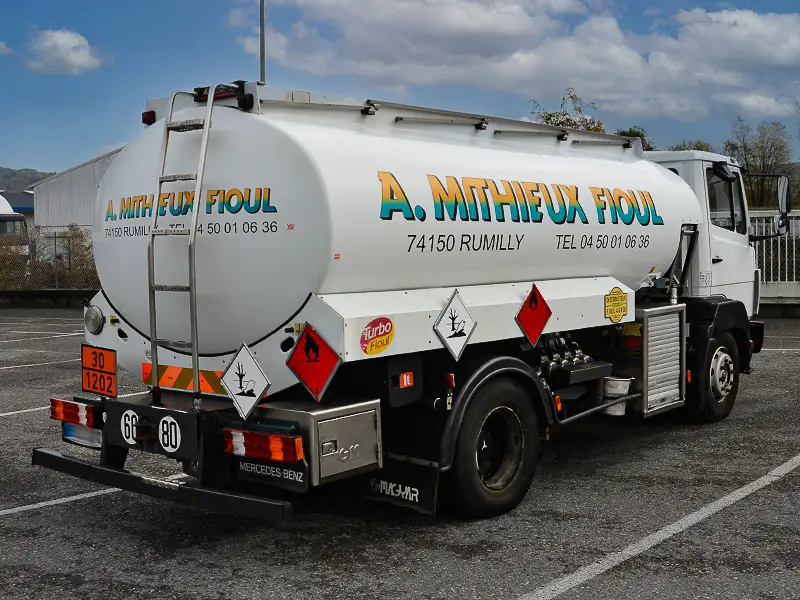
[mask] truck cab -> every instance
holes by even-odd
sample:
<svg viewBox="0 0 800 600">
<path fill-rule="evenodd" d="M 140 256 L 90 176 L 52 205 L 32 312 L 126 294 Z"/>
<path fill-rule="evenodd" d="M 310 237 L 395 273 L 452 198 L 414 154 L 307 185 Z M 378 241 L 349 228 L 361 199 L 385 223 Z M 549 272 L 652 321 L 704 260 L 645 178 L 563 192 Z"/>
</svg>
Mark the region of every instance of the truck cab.
<svg viewBox="0 0 800 600">
<path fill-rule="evenodd" d="M 684 180 L 695 191 L 702 213 L 702 220 L 698 229 L 697 250 L 687 268 L 688 274 L 686 295 L 694 297 L 723 296 L 743 303 L 750 318 L 759 310 L 760 271 L 757 266 L 754 243 L 762 239 L 753 235 L 744 183 L 745 177 L 749 176 L 736 159 L 719 154 L 699 151 L 652 151 L 643 153 L 646 158 L 661 165 Z M 778 177 L 777 191 L 780 214 L 775 223 L 776 235 L 784 235 L 788 221 L 785 217 L 791 209 L 787 177 Z"/>
<path fill-rule="evenodd" d="M 28 258 L 30 253 L 30 243 L 27 225 L 24 215 L 15 212 L 8 201 L 0 194 L 0 248 L 7 248 L 14 254 L 18 256 Z"/>
</svg>

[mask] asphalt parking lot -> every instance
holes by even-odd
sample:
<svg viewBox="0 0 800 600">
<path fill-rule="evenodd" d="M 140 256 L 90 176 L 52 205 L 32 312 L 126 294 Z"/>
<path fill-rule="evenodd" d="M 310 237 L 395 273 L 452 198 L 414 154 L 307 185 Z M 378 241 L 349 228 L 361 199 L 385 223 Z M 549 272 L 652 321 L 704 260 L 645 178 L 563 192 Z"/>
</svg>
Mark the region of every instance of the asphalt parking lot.
<svg viewBox="0 0 800 600">
<path fill-rule="evenodd" d="M 470 522 L 446 516 L 432 519 L 393 507 L 338 496 L 283 529 L 106 488 L 29 465 L 32 448 L 42 446 L 92 456 L 60 441 L 60 427 L 49 419 L 48 397 L 80 392 L 79 354 L 83 331 L 80 311 L 0 311 L 0 598 L 205 598 L 451 598 L 524 599 L 715 598 L 725 599 L 800 598 L 800 467 L 800 321 L 768 320 L 764 352 L 754 358 L 755 373 L 743 378 L 737 405 L 729 419 L 712 426 L 690 426 L 669 415 L 636 425 L 603 416 L 556 437 L 548 446 L 530 494 L 520 508 L 498 519 Z M 129 464 L 137 470 L 165 475 L 179 472 L 176 465 L 148 457 L 136 457 Z M 143 389 L 134 375 L 120 377 L 120 393 Z"/>
</svg>

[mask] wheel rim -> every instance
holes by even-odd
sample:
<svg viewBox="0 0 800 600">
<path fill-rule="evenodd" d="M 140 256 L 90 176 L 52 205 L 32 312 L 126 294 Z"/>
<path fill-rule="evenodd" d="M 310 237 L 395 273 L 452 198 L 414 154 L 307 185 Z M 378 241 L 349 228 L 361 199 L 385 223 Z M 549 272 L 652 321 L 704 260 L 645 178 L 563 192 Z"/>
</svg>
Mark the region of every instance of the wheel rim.
<svg viewBox="0 0 800 600">
<path fill-rule="evenodd" d="M 506 487 L 515 476 L 521 464 L 523 447 L 522 425 L 516 413 L 507 406 L 494 408 L 485 419 L 477 436 L 475 460 L 477 470 L 482 484 L 489 489 L 498 490 Z"/>
<path fill-rule="evenodd" d="M 709 379 L 712 393 L 716 402 L 720 403 L 725 401 L 732 390 L 735 379 L 735 372 L 733 360 L 728 351 L 725 347 L 718 347 L 711 360 L 709 375 Z"/>
</svg>

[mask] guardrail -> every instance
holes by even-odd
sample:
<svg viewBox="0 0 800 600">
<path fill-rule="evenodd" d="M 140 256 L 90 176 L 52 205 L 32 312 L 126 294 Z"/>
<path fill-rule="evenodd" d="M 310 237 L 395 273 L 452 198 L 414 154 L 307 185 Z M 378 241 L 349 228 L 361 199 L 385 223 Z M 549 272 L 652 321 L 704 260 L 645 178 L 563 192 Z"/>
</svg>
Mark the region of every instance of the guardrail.
<svg viewBox="0 0 800 600">
<path fill-rule="evenodd" d="M 779 303 L 800 304 L 800 250 L 800 211 L 793 211 L 789 216 L 791 223 L 790 234 L 755 243 L 757 267 L 761 269 L 761 293 L 762 303 Z M 772 233 L 772 223 L 776 211 L 750 211 L 750 219 L 754 235 L 763 235 Z"/>
</svg>

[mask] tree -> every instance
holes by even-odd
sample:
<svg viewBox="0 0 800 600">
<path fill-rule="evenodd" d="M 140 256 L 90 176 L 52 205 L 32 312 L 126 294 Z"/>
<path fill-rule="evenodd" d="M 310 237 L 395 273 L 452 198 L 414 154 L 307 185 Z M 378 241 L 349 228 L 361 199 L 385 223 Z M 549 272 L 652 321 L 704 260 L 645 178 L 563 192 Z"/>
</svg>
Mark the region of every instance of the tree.
<svg viewBox="0 0 800 600">
<path fill-rule="evenodd" d="M 707 152 L 715 152 L 713 146 L 709 143 L 699 139 L 695 140 L 685 140 L 669 147 L 669 151 L 680 151 L 693 150 Z"/>
<path fill-rule="evenodd" d="M 601 121 L 585 114 L 583 101 L 578 95 L 574 88 L 570 86 L 563 97 L 558 111 L 547 111 L 537 101 L 533 100 L 534 109 L 529 113 L 534 116 L 537 122 L 557 127 L 605 133 L 606 131 Z M 595 104 L 591 102 L 585 105 L 591 109 L 596 110 Z M 572 112 L 566 109 L 568 101 L 572 106 Z"/>
<path fill-rule="evenodd" d="M 641 137 L 643 149 L 646 151 L 653 151 L 657 149 L 655 142 L 647 137 L 647 132 L 643 126 L 635 125 L 628 129 L 617 129 L 614 134 L 625 137 Z"/>
<path fill-rule="evenodd" d="M 791 155 L 790 136 L 785 125 L 776 121 L 771 122 L 763 121 L 758 124 L 755 129 L 741 117 L 737 117 L 731 128 L 732 139 L 725 142 L 723 152 L 734 158 L 750 173 L 768 175 L 787 174 L 790 169 Z M 760 208 L 776 208 L 776 182 L 774 178 L 755 177 L 744 178 L 750 206 Z"/>
<path fill-rule="evenodd" d="M 21 169 L 17 170 L 0 167 L 0 190 L 15 191 L 24 191 L 28 189 L 35 183 L 55 174 L 55 173 L 40 172 L 32 169 Z"/>
</svg>

